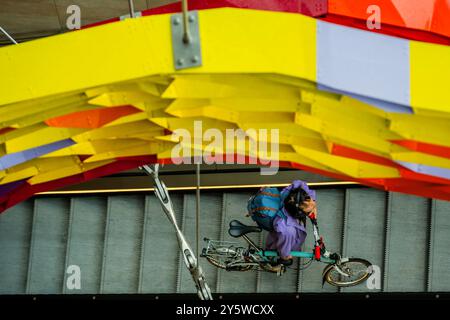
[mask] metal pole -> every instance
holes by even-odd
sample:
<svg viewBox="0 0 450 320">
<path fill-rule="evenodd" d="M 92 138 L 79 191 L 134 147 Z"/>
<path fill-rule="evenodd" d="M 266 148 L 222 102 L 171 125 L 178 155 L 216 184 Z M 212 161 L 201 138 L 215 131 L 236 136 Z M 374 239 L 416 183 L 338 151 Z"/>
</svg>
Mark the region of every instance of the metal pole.
<svg viewBox="0 0 450 320">
<path fill-rule="evenodd" d="M 199 247 L 200 229 L 199 224 L 200 226 L 200 162 L 198 162 L 196 166 L 196 172 L 197 180 L 196 187 L 197 185 L 196 192 L 196 238 L 197 236 L 196 243 L 196 247 L 197 261 L 199 261 Z"/>
<path fill-rule="evenodd" d="M 189 32 L 189 28 L 188 9 L 188 4 L 187 0 L 182 0 L 182 8 L 183 20 L 184 32 L 183 37 L 183 41 L 185 44 L 189 44 L 191 40 Z"/>
<path fill-rule="evenodd" d="M 0 26 L 0 31 L 4 33 L 14 44 L 18 44 L 5 30 L 1 27 Z"/>
<path fill-rule="evenodd" d="M 130 17 L 132 18 L 136 18 L 135 17 L 134 5 L 133 0 L 130 0 L 128 1 L 129 3 Z"/>
</svg>

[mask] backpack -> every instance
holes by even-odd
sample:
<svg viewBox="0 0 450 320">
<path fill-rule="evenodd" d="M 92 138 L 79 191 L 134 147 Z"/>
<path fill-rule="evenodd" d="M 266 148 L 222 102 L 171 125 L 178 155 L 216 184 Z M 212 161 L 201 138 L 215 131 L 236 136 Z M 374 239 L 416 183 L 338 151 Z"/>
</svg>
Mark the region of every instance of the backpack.
<svg viewBox="0 0 450 320">
<path fill-rule="evenodd" d="M 273 187 L 261 187 L 259 191 L 248 200 L 247 209 L 250 216 L 258 225 L 258 226 L 267 231 L 273 231 L 273 220 L 278 216 L 285 218 L 285 214 L 281 211 L 282 207 L 281 195 L 278 189 Z"/>
</svg>

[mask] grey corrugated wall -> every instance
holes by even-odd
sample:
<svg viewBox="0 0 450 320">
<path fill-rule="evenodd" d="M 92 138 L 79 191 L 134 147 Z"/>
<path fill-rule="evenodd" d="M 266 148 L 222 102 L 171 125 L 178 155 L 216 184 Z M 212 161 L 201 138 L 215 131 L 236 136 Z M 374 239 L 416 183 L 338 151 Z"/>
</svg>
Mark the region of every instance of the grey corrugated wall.
<svg viewBox="0 0 450 320">
<path fill-rule="evenodd" d="M 88 196 L 66 198 L 38 197 L 13 207 L 0 216 L 0 294 L 93 293 L 193 293 L 194 286 L 180 256 L 174 232 L 154 195 L 128 195 Z M 400 292 L 450 291 L 450 203 L 395 193 L 388 193 L 367 188 L 318 189 L 319 226 L 328 248 L 348 255 L 365 258 L 381 268 L 382 288 L 377 291 Z M 311 267 L 303 271 L 288 270 L 282 277 L 262 272 L 249 272 L 235 273 L 216 269 L 202 259 L 201 263 L 213 292 L 231 293 L 296 292 L 352 292 L 371 291 L 364 285 L 339 290 L 326 284 L 322 289 L 321 272 L 325 265 L 314 262 Z M 219 191 L 215 193 L 203 193 L 201 199 L 201 238 L 232 240 L 227 233 L 228 222 L 236 218 L 251 224 L 249 218 L 244 217 L 246 203 L 251 191 Z M 195 251 L 195 194 L 172 193 L 172 198 L 180 225 Z M 71 265 L 78 265 L 81 271 L 81 289 L 70 289 L 66 286 L 67 268 Z M 262 244 L 264 235 L 252 234 L 254 240 Z M 312 236 L 309 236 L 305 246 L 308 250 L 312 248 Z"/>
</svg>

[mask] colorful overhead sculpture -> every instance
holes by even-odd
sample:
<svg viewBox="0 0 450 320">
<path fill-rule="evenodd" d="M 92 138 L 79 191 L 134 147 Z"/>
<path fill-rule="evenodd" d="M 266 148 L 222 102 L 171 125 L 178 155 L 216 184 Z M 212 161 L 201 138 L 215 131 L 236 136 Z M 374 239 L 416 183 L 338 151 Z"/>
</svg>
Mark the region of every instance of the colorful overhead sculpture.
<svg viewBox="0 0 450 320">
<path fill-rule="evenodd" d="M 233 8 L 216 8 L 209 10 L 199 10 L 192 18 L 191 26 L 199 25 L 199 36 L 195 38 L 201 50 L 197 56 L 177 57 L 176 39 L 176 17 L 172 14 L 154 14 L 42 39 L 0 49 L 0 212 L 38 192 L 47 191 L 154 162 L 171 162 L 174 147 L 180 143 L 171 133 L 183 128 L 193 133 L 194 121 L 201 121 L 203 132 L 212 128 L 225 135 L 226 129 L 279 129 L 279 164 L 338 178 L 358 182 L 373 187 L 450 201 L 450 98 L 447 93 L 450 80 L 450 46 L 407 40 L 327 22 L 297 13 Z M 198 151 L 210 148 L 208 140 L 188 146 Z M 261 156 L 244 147 L 235 152 L 247 157 Z M 215 149 L 216 153 L 227 152 L 223 144 Z M 449 34 L 446 28 L 438 30 L 444 38 Z M 184 68 L 189 62 L 197 67 Z M 231 0 L 227 3 L 245 3 Z"/>
</svg>

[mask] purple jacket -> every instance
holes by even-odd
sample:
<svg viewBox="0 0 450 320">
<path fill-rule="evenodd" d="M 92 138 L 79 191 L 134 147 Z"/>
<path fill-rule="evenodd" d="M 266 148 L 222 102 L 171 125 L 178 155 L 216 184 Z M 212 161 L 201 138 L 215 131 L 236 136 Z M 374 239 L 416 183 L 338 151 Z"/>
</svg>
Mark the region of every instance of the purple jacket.
<svg viewBox="0 0 450 320">
<path fill-rule="evenodd" d="M 297 220 L 289 215 L 285 209 L 282 209 L 287 219 L 278 216 L 273 220 L 274 231 L 268 233 L 266 241 L 266 250 L 276 250 L 283 257 L 289 256 L 291 251 L 299 251 L 306 238 L 307 234 L 306 230 L 303 224 L 299 224 Z M 281 192 L 281 199 L 284 200 L 292 189 L 302 187 L 310 196 L 314 200 L 316 200 L 316 195 L 314 191 L 309 189 L 306 183 L 300 180 L 295 180 L 292 184 L 285 188 Z"/>
</svg>

